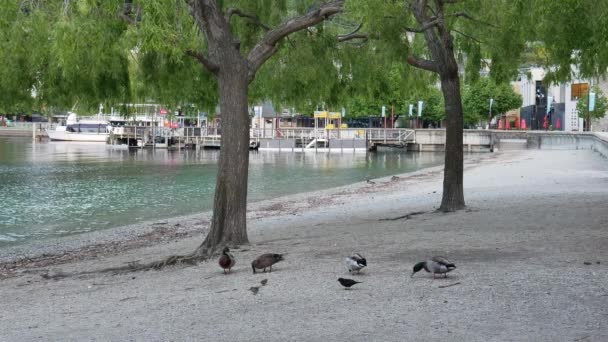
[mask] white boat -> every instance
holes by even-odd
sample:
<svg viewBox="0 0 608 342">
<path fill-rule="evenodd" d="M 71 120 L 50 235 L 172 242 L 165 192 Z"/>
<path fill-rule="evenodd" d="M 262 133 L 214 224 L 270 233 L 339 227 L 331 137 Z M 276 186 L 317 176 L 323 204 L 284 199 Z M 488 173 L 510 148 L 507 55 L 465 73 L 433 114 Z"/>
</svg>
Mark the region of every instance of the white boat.
<svg viewBox="0 0 608 342">
<path fill-rule="evenodd" d="M 70 113 L 67 118 L 65 124 L 57 126 L 54 130 L 47 129 L 47 134 L 52 141 L 74 141 L 97 142 L 106 142 L 109 135 L 109 122 L 104 119 L 86 118 L 78 119 L 75 113 Z"/>
</svg>

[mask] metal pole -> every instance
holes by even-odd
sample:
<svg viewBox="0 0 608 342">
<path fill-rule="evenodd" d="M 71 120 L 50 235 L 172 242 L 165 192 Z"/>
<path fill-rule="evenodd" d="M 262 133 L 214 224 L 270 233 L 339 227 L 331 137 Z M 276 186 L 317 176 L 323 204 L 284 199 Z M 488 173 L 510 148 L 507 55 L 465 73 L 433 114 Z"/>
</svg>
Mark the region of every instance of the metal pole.
<svg viewBox="0 0 608 342">
<path fill-rule="evenodd" d="M 591 132 L 591 124 L 590 107 L 590 90 L 591 85 L 589 85 L 587 96 L 588 97 L 587 110 L 587 131 Z"/>
</svg>

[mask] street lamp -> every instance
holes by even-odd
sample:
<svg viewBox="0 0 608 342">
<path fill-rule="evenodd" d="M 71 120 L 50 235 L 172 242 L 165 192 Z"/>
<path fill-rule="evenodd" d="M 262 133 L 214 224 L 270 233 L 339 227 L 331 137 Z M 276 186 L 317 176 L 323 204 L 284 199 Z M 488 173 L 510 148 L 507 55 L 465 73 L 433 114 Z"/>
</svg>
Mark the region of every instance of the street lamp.
<svg viewBox="0 0 608 342">
<path fill-rule="evenodd" d="M 487 129 L 491 128 L 490 127 L 492 116 L 492 108 L 494 100 L 493 98 L 490 98 L 489 103 L 489 113 L 488 124 Z"/>
<path fill-rule="evenodd" d="M 423 109 L 423 103 L 425 102 L 421 101 L 418 101 L 418 118 L 420 118 L 421 118 Z M 416 119 L 418 120 L 420 119 Z"/>
<path fill-rule="evenodd" d="M 587 116 L 587 130 L 591 132 L 591 112 L 594 111 L 596 94 L 593 92 L 589 91 L 588 96 Z"/>
</svg>

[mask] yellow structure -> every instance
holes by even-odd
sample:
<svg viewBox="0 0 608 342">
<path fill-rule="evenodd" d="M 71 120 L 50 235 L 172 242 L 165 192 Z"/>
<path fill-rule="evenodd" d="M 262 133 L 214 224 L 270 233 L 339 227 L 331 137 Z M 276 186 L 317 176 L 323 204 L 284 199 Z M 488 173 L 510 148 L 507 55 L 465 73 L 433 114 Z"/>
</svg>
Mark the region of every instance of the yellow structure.
<svg viewBox="0 0 608 342">
<path fill-rule="evenodd" d="M 338 127 L 342 127 L 341 122 L 341 113 L 339 112 L 319 111 L 315 111 L 314 114 L 315 124 L 315 128 L 319 128 L 318 127 L 319 120 L 324 120 L 325 126 L 324 124 L 325 129 L 330 130 L 335 129 L 337 125 Z"/>
</svg>

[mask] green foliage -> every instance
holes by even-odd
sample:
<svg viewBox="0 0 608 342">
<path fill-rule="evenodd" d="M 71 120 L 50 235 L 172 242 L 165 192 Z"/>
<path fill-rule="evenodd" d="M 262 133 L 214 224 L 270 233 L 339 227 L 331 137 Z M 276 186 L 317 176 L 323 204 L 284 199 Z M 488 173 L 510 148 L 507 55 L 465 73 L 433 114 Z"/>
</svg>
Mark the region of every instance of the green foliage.
<svg viewBox="0 0 608 342">
<path fill-rule="evenodd" d="M 129 87 L 130 77 L 128 71 L 128 45 L 123 37 L 128 25 L 107 15 L 115 12 L 118 7 L 118 1 L 108 1 L 92 7 L 93 1 L 80 1 L 77 7 L 64 7 L 64 1 L 34 2 L 27 2 L 15 0 L 5 0 L 0 8 L 1 41 L 0 56 L 2 84 L 0 88 L 0 111 L 27 111 L 35 109 L 45 112 L 57 108 L 68 108 L 79 107 L 85 109 L 96 108 L 99 103 L 106 101 L 121 101 L 130 97 Z"/>
<path fill-rule="evenodd" d="M 593 87 L 592 90 L 596 94 L 594 110 L 589 113 L 591 117 L 596 119 L 603 118 L 608 110 L 608 100 L 599 87 Z M 581 117 L 587 118 L 587 110 L 589 102 L 589 91 L 579 100 L 576 107 L 578 112 Z"/>
<path fill-rule="evenodd" d="M 0 68 L 0 112 L 27 111 L 34 109 L 47 111 L 72 110 L 83 112 L 96 110 L 101 102 L 108 108 L 131 102 L 156 102 L 170 109 L 192 107 L 212 111 L 218 103 L 217 82 L 194 58 L 185 55 L 187 50 L 206 52 L 206 40 L 195 24 L 185 0 L 133 0 L 130 13 L 123 15 L 127 1 L 121 0 L 64 0 L 38 1 L 6 0 L 0 2 Z M 327 37 L 321 32 L 312 39 L 307 31 L 294 38 L 297 49 L 286 43 L 281 45 L 281 55 L 310 62 L 297 71 L 299 75 L 309 75 L 308 79 L 294 81 L 291 77 L 289 86 L 284 89 L 273 80 L 277 70 L 286 78 L 295 73 L 288 70 L 293 63 L 284 66 L 279 58 L 272 58 L 272 67 L 266 67 L 266 77 L 261 76 L 252 89 L 252 101 L 263 98 L 296 99 L 302 103 L 325 101 L 337 102 L 338 92 L 333 91 L 338 84 L 332 80 L 309 99 L 300 99 L 296 94 L 302 94 L 300 82 L 307 90 L 310 82 L 320 78 L 321 73 L 328 77 L 338 75 L 332 69 L 332 59 L 328 59 L 321 71 L 313 68 L 325 54 L 321 51 L 327 44 Z M 261 22 L 272 27 L 288 18 L 311 10 L 319 2 L 314 0 L 226 0 L 221 2 L 224 8 L 235 7 L 258 16 Z M 242 52 L 245 56 L 266 31 L 248 19 L 234 15 L 230 21 L 233 32 L 239 39 Z"/>
<path fill-rule="evenodd" d="M 531 35 L 528 40 L 542 43 L 546 57 L 543 65 L 551 68 L 552 72 L 547 75 L 546 81 L 553 82 L 566 81 L 576 77 L 591 77 L 601 75 L 605 75 L 608 67 L 608 14 L 608 2 L 604 1 L 572 0 L 555 1 L 551 0 L 535 0 L 530 7 L 535 20 L 536 26 L 534 30 L 530 30 Z M 573 74 L 572 65 L 578 66 L 579 75 Z"/>
<path fill-rule="evenodd" d="M 482 78 L 477 82 L 464 88 L 463 97 L 463 102 L 465 123 L 470 125 L 478 122 L 487 120 L 489 113 L 490 98 L 494 98 L 492 109 L 492 116 L 505 113 L 510 110 L 519 108 L 522 104 L 522 97 L 514 91 L 510 84 L 506 83 L 496 84 L 493 80 L 486 78 Z"/>
</svg>

